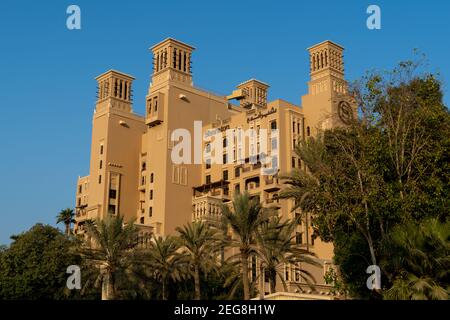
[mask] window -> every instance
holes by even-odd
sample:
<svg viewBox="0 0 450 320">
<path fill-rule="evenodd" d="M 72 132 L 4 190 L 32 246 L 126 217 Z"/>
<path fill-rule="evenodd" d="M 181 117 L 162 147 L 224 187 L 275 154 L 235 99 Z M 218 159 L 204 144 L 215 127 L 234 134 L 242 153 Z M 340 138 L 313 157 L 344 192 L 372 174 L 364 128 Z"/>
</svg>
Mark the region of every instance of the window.
<svg viewBox="0 0 450 320">
<path fill-rule="evenodd" d="M 150 200 L 153 200 L 153 190 L 150 190 L 149 197 Z"/>
<path fill-rule="evenodd" d="M 228 170 L 224 170 L 223 173 L 223 180 L 226 181 L 228 180 Z"/>
<path fill-rule="evenodd" d="M 301 226 L 302 222 L 301 218 L 301 214 L 299 213 L 295 213 L 295 218 L 297 222 L 297 224 Z"/>
<path fill-rule="evenodd" d="M 224 153 L 223 156 L 223 164 L 227 164 L 227 154 Z"/>
<path fill-rule="evenodd" d="M 100 185 L 102 181 L 102 177 L 100 174 L 98 178 L 98 182 Z"/>
<path fill-rule="evenodd" d="M 152 106 L 152 101 L 150 98 L 147 102 L 147 106 L 148 114 L 149 115 L 151 114 Z"/>
<path fill-rule="evenodd" d="M 251 276 L 253 281 L 256 280 L 256 275 L 257 275 L 256 271 L 257 271 L 256 269 L 257 265 L 256 256 L 253 255 L 251 259 Z"/>
<path fill-rule="evenodd" d="M 210 152 L 211 150 L 211 144 L 210 143 L 206 144 L 206 148 L 205 146 L 206 152 Z"/>
<path fill-rule="evenodd" d="M 223 138 L 223 148 L 227 147 L 227 138 L 225 138 L 227 137 Z"/>
<path fill-rule="evenodd" d="M 140 223 L 143 224 L 144 224 L 144 217 L 141 217 L 140 219 Z"/>
<path fill-rule="evenodd" d="M 78 192 L 78 193 L 82 193 L 82 185 L 79 185 Z"/>
<path fill-rule="evenodd" d="M 154 208 L 150 207 L 149 208 L 149 217 L 153 217 L 152 216 L 153 211 L 152 213 L 153 210 L 152 209 Z"/>
<path fill-rule="evenodd" d="M 145 185 L 145 176 L 142 176 L 141 179 L 141 185 Z"/>
<path fill-rule="evenodd" d="M 293 139 L 293 148 L 295 148 L 297 144 L 296 141 L 296 139 Z"/>
<path fill-rule="evenodd" d="M 102 162 L 103 164 L 102 160 L 100 160 L 99 165 L 99 169 L 102 169 Z"/>
<path fill-rule="evenodd" d="M 110 189 L 109 192 L 109 198 L 112 199 L 116 199 L 117 195 L 117 191 L 113 189 Z"/>
<path fill-rule="evenodd" d="M 150 183 L 153 183 L 154 181 L 154 175 L 152 172 L 150 175 Z"/>
<path fill-rule="evenodd" d="M 315 238 L 315 237 L 313 234 L 311 237 L 311 245 L 314 246 Z"/>
<path fill-rule="evenodd" d="M 235 189 L 235 193 L 240 193 L 240 184 L 238 183 L 236 185 L 235 183 L 234 191 Z"/>
<path fill-rule="evenodd" d="M 101 156 L 103 153 L 103 149 L 104 147 L 102 143 L 100 146 L 100 152 Z"/>
<path fill-rule="evenodd" d="M 146 162 L 142 162 L 142 164 L 141 171 L 145 171 L 146 169 Z"/>
<path fill-rule="evenodd" d="M 211 167 L 211 159 L 206 159 L 206 169 L 210 169 Z"/>
<path fill-rule="evenodd" d="M 113 214 L 115 214 L 116 210 L 116 206 L 111 204 L 108 206 L 108 213 Z"/>
<path fill-rule="evenodd" d="M 289 266 L 285 266 L 285 281 L 289 281 Z"/>
<path fill-rule="evenodd" d="M 76 199 L 78 200 L 77 203 L 79 204 L 77 204 L 79 208 L 81 205 L 81 198 Z"/>
<path fill-rule="evenodd" d="M 300 134 L 300 123 L 297 123 L 297 133 Z"/>
<path fill-rule="evenodd" d="M 295 157 L 292 157 L 292 168 L 295 168 L 296 161 Z"/>
<path fill-rule="evenodd" d="M 155 97 L 153 98 L 154 102 L 154 111 L 157 112 L 158 110 L 158 101 L 157 97 Z"/>
<path fill-rule="evenodd" d="M 276 120 L 275 120 L 271 122 L 270 125 L 271 129 L 277 129 L 277 124 Z"/>
<path fill-rule="evenodd" d="M 296 232 L 295 241 L 296 239 L 296 244 L 298 245 L 302 244 L 302 235 L 304 235 L 300 232 Z"/>
<path fill-rule="evenodd" d="M 294 120 L 292 123 L 293 132 L 295 133 L 296 125 Z"/>
<path fill-rule="evenodd" d="M 306 132 L 307 130 L 307 136 L 310 136 L 310 128 L 308 125 Z"/>
<path fill-rule="evenodd" d="M 240 175 L 240 167 L 235 167 L 235 178 L 238 178 Z"/>
<path fill-rule="evenodd" d="M 206 175 L 205 183 L 208 184 L 212 183 L 211 182 L 211 176 L 210 175 Z"/>
<path fill-rule="evenodd" d="M 297 164 L 298 162 L 298 168 L 301 168 L 301 159 L 298 159 Z"/>
</svg>

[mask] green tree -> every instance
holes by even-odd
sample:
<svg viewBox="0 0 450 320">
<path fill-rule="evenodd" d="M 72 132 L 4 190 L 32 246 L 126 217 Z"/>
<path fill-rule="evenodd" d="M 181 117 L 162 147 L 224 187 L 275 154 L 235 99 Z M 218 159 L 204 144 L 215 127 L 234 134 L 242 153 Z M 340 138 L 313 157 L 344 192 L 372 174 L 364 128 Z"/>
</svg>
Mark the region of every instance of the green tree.
<svg viewBox="0 0 450 320">
<path fill-rule="evenodd" d="M 222 230 L 229 230 L 233 233 L 226 242 L 229 247 L 234 247 L 239 249 L 239 253 L 230 257 L 233 260 L 239 259 L 240 263 L 240 274 L 242 281 L 244 293 L 244 300 L 250 300 L 250 288 L 248 264 L 250 255 L 254 253 L 257 246 L 256 241 L 257 230 L 263 223 L 268 221 L 274 214 L 274 212 L 262 207 L 257 198 L 251 199 L 248 193 L 246 192 L 242 194 L 236 194 L 233 199 L 231 209 L 227 204 L 222 205 Z"/>
<path fill-rule="evenodd" d="M 170 283 L 181 281 L 185 276 L 185 271 L 188 266 L 186 256 L 180 253 L 180 242 L 178 238 L 172 236 L 168 236 L 164 238 L 160 236 L 154 236 L 147 250 L 148 257 L 146 264 L 149 268 L 148 272 L 149 272 L 151 276 L 161 284 L 161 297 L 163 300 L 167 300 L 168 287 Z"/>
<path fill-rule="evenodd" d="M 204 222 L 199 221 L 195 221 L 182 227 L 177 228 L 182 245 L 182 249 L 187 258 L 191 274 L 194 280 L 195 297 L 196 301 L 201 299 L 201 294 L 200 275 L 201 271 L 205 276 L 212 270 L 217 270 L 218 257 L 221 249 L 217 233 L 211 226 Z"/>
<path fill-rule="evenodd" d="M 68 238 L 57 229 L 47 225 L 37 224 L 22 234 L 12 236 L 13 241 L 9 247 L 3 250 L 0 254 L 0 299 L 24 299 L 28 300 L 43 299 L 67 299 L 75 297 L 77 294 L 76 290 L 68 290 L 66 287 L 67 276 L 66 271 L 70 265 L 80 265 L 81 260 L 74 250 L 76 246 L 74 240 Z"/>
<path fill-rule="evenodd" d="M 388 299 L 417 300 L 426 300 L 430 299 L 439 300 L 448 300 L 450 291 L 450 221 L 443 223 L 435 218 L 430 218 L 425 220 L 418 224 L 412 221 L 403 225 L 399 225 L 394 228 L 385 242 L 384 250 L 385 252 L 385 257 L 381 264 L 386 273 L 392 280 L 393 284 L 391 288 L 384 293 L 384 298 Z"/>
<path fill-rule="evenodd" d="M 420 72 L 420 63 L 404 62 L 389 73 L 371 73 L 355 84 L 351 91 L 359 110 L 359 118 L 346 127 L 327 130 L 317 137 L 301 142 L 296 151 L 308 170 L 294 170 L 285 179 L 287 186 L 281 196 L 295 199 L 298 207 L 312 213 L 314 232 L 325 241 L 333 241 L 335 250 L 335 263 L 339 265 L 342 277 L 351 294 L 357 297 L 368 297 L 372 295 L 365 287 L 366 269 L 368 265 L 377 265 L 385 259 L 382 245 L 388 239 L 393 227 L 404 224 L 410 220 L 418 222 L 428 217 L 445 217 L 450 206 L 450 160 L 450 115 L 442 100 L 441 85 L 434 75 Z M 388 276 L 382 283 L 385 289 L 392 285 Z"/>
<path fill-rule="evenodd" d="M 120 289 L 119 284 L 129 282 L 135 276 L 134 267 L 142 261 L 142 256 L 137 248 L 137 230 L 133 223 L 124 224 L 123 216 L 108 216 L 107 218 L 94 222 L 88 222 L 86 225 L 87 236 L 80 248 L 80 252 L 92 274 L 95 278 L 93 282 L 97 286 L 102 285 L 102 300 L 113 300 L 120 297 Z"/>
<path fill-rule="evenodd" d="M 57 224 L 62 223 L 64 223 L 65 227 L 65 233 L 68 235 L 72 234 L 71 233 L 71 224 L 76 222 L 75 221 L 74 218 L 74 214 L 73 209 L 67 208 L 65 209 L 60 211 L 58 215 L 57 216 Z"/>
</svg>

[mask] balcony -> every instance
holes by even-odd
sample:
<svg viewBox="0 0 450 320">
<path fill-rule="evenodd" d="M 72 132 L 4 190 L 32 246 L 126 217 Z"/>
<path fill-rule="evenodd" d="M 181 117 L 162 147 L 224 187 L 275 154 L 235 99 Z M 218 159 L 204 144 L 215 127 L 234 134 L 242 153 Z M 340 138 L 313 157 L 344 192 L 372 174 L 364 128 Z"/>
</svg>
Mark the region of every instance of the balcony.
<svg viewBox="0 0 450 320">
<path fill-rule="evenodd" d="M 268 192 L 272 192 L 280 190 L 279 179 L 274 177 L 266 177 L 264 180 L 264 190 Z"/>
<path fill-rule="evenodd" d="M 146 122 L 145 122 L 148 127 L 152 127 L 158 125 L 164 121 L 164 115 L 163 96 L 161 93 L 157 93 L 157 94 L 151 97 L 147 100 L 147 113 Z"/>
<path fill-rule="evenodd" d="M 221 215 L 221 207 L 223 203 L 223 199 L 219 197 L 216 197 L 208 195 L 202 195 L 204 196 L 197 197 L 193 199 L 193 220 L 207 220 L 212 221 L 210 220 L 216 221 L 220 219 Z"/>
<path fill-rule="evenodd" d="M 228 181 L 221 180 L 212 183 L 206 184 L 199 186 L 193 188 L 193 198 L 192 202 L 193 206 L 193 220 L 208 220 L 212 219 L 216 220 L 220 218 L 221 210 L 221 205 L 231 200 L 228 187 L 229 183 Z"/>
</svg>

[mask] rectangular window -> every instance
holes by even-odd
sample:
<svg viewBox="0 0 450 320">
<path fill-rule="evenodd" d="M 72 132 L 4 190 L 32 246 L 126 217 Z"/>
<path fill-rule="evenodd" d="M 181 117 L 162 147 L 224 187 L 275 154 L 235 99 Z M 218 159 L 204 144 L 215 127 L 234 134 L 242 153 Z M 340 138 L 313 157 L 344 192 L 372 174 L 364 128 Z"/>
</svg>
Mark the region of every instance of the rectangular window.
<svg viewBox="0 0 450 320">
<path fill-rule="evenodd" d="M 240 176 L 240 167 L 235 167 L 235 178 L 241 177 Z"/>
<path fill-rule="evenodd" d="M 100 174 L 98 178 L 98 182 L 100 185 L 102 181 L 102 177 Z"/>
<path fill-rule="evenodd" d="M 296 236 L 295 237 L 297 246 L 298 245 L 299 245 L 303 243 L 302 238 L 303 234 L 300 232 L 296 232 Z"/>
<path fill-rule="evenodd" d="M 235 193 L 240 193 L 240 184 L 238 183 L 239 184 L 235 184 L 234 191 L 235 189 Z"/>
<path fill-rule="evenodd" d="M 102 160 L 100 160 L 99 165 L 99 169 L 102 169 L 102 162 L 103 164 Z"/>
<path fill-rule="evenodd" d="M 298 159 L 297 164 L 298 162 L 298 168 L 301 168 L 301 159 Z"/>
<path fill-rule="evenodd" d="M 153 183 L 154 181 L 154 175 L 152 172 L 150 175 L 150 183 Z"/>
<path fill-rule="evenodd" d="M 297 222 L 298 225 L 301 225 L 302 224 L 301 215 L 300 213 L 295 213 L 295 218 Z"/>
<path fill-rule="evenodd" d="M 292 123 L 293 132 L 295 133 L 296 125 L 294 120 Z"/>
<path fill-rule="evenodd" d="M 293 139 L 293 149 L 295 149 L 297 145 L 296 139 Z"/>
<path fill-rule="evenodd" d="M 292 168 L 295 168 L 296 161 L 295 157 L 292 157 Z"/>
<path fill-rule="evenodd" d="M 227 164 L 227 154 L 224 153 L 223 156 L 223 164 Z"/>
<path fill-rule="evenodd" d="M 225 138 L 227 137 L 223 138 L 223 148 L 226 148 L 227 146 L 227 138 Z"/>
<path fill-rule="evenodd" d="M 156 97 L 153 98 L 154 102 L 154 111 L 157 112 L 158 110 L 158 98 Z"/>
<path fill-rule="evenodd" d="M 300 134 L 300 123 L 297 123 L 297 133 Z"/>
<path fill-rule="evenodd" d="M 228 180 L 228 170 L 224 170 L 223 173 L 223 180 L 226 181 Z"/>
<path fill-rule="evenodd" d="M 82 185 L 79 185 L 79 188 L 78 193 L 80 193 L 81 195 L 82 191 Z"/>
<path fill-rule="evenodd" d="M 103 151 L 104 147 L 102 143 L 100 146 L 100 155 L 104 154 L 103 153 Z"/>
<path fill-rule="evenodd" d="M 285 266 L 285 281 L 289 281 L 289 266 Z"/>
<path fill-rule="evenodd" d="M 275 120 L 271 122 L 270 125 L 271 129 L 277 129 L 277 124 L 276 120 Z"/>
<path fill-rule="evenodd" d="M 211 159 L 206 159 L 206 169 L 210 169 L 211 167 Z"/>
<path fill-rule="evenodd" d="M 152 217 L 152 207 L 149 207 L 149 217 Z"/>
<path fill-rule="evenodd" d="M 178 184 L 180 180 L 180 167 L 176 165 L 173 166 L 172 177 L 172 182 Z"/>
<path fill-rule="evenodd" d="M 116 199 L 117 195 L 117 191 L 113 189 L 110 189 L 109 192 L 109 198 L 112 199 Z"/>
<path fill-rule="evenodd" d="M 205 183 L 208 184 L 212 183 L 211 182 L 211 176 L 210 175 L 206 175 Z"/>
<path fill-rule="evenodd" d="M 153 200 L 153 190 L 150 190 L 149 197 L 150 200 Z"/>
<path fill-rule="evenodd" d="M 77 205 L 79 208 L 81 205 L 81 198 L 78 198 Z"/>
<path fill-rule="evenodd" d="M 111 214 L 115 214 L 116 212 L 116 206 L 111 204 L 108 206 L 108 213 Z"/>
</svg>

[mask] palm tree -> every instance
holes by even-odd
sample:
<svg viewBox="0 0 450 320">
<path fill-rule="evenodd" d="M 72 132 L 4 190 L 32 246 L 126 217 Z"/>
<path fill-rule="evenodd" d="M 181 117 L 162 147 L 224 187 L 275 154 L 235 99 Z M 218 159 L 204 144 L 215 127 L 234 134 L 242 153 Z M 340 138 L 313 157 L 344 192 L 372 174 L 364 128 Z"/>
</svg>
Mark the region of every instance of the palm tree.
<svg viewBox="0 0 450 320">
<path fill-rule="evenodd" d="M 230 259 L 240 259 L 241 275 L 243 286 L 245 300 L 250 300 L 250 286 L 248 274 L 248 268 L 249 258 L 256 248 L 256 234 L 259 227 L 265 222 L 267 222 L 274 213 L 273 211 L 263 208 L 257 199 L 250 199 L 249 193 L 235 194 L 232 203 L 232 209 L 226 204 L 222 205 L 222 228 L 227 231 L 229 227 L 234 235 L 225 241 L 229 246 L 239 248 L 239 253 L 230 257 Z"/>
<path fill-rule="evenodd" d="M 450 291 L 450 221 L 448 220 L 444 223 L 434 218 L 424 220 L 419 224 L 411 222 L 395 227 L 385 241 L 384 248 L 387 256 L 386 260 L 382 262 L 381 266 L 386 272 L 393 282 L 392 287 L 385 292 L 384 298 L 388 299 L 415 300 L 448 300 Z"/>
<path fill-rule="evenodd" d="M 69 208 L 67 208 L 60 211 L 56 218 L 57 218 L 57 224 L 61 223 L 61 222 L 65 224 L 65 233 L 68 235 L 72 234 L 71 233 L 71 224 L 74 223 L 75 223 L 74 217 L 74 213 L 73 209 Z"/>
<path fill-rule="evenodd" d="M 163 300 L 167 300 L 167 287 L 170 281 L 176 282 L 182 280 L 187 266 L 186 257 L 179 252 L 180 248 L 180 241 L 176 237 L 168 236 L 164 238 L 160 236 L 154 236 L 148 248 L 148 259 L 145 264 L 148 264 L 151 275 L 154 279 L 160 282 L 162 286 L 162 293 L 161 295 Z"/>
<path fill-rule="evenodd" d="M 314 259 L 315 255 L 309 251 L 296 247 L 293 241 L 295 237 L 294 232 L 297 222 L 295 219 L 282 222 L 280 217 L 276 216 L 260 226 L 256 234 L 257 245 L 256 249 L 257 255 L 260 260 L 260 298 L 264 297 L 264 277 L 267 272 L 269 280 L 271 293 L 276 292 L 276 286 L 277 278 L 281 279 L 285 291 L 288 291 L 284 278 L 283 270 L 285 265 L 291 264 L 296 265 L 300 263 L 305 263 L 320 267 L 320 263 Z M 300 278 L 310 284 L 314 281 L 314 277 L 307 271 L 300 268 L 296 268 Z"/>
<path fill-rule="evenodd" d="M 119 216 L 109 216 L 99 221 L 94 222 L 88 221 L 86 227 L 87 237 L 89 240 L 84 242 L 80 251 L 88 265 L 98 270 L 95 283 L 102 285 L 102 300 L 112 300 L 117 298 L 117 290 L 116 285 L 118 280 L 131 275 L 133 267 L 139 261 L 138 250 L 134 249 L 137 245 L 137 230 L 133 223 L 124 224 L 123 217 Z"/>
<path fill-rule="evenodd" d="M 200 279 L 200 271 L 202 271 L 205 275 L 213 269 L 217 270 L 218 255 L 220 251 L 219 239 L 216 231 L 209 225 L 201 221 L 195 221 L 190 224 L 177 228 L 178 234 L 183 246 L 183 251 L 187 258 L 192 276 L 194 278 L 195 294 L 195 300 L 201 300 Z"/>
</svg>

